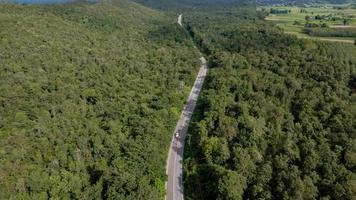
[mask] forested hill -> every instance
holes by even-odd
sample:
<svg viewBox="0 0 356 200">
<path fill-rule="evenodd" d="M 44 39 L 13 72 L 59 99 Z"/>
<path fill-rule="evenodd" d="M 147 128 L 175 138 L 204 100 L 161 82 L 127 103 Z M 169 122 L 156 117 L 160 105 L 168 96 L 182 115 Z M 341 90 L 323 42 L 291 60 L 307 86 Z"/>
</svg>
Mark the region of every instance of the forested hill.
<svg viewBox="0 0 356 200">
<path fill-rule="evenodd" d="M 122 0 L 93 3 L 75 3 L 60 5 L 22 5 L 0 4 L 0 199 L 138 199 L 153 200 L 162 199 L 164 195 L 165 166 L 168 147 L 174 126 L 199 67 L 199 56 L 195 50 L 188 34 L 176 24 L 176 19 L 137 4 Z"/>
<path fill-rule="evenodd" d="M 184 168 L 185 198 L 194 200 L 221 199 L 237 200 L 246 199 L 321 199 L 350 200 L 356 198 L 356 50 L 356 46 L 303 40 L 285 34 L 278 28 L 254 17 L 227 12 L 211 11 L 210 12 L 192 13 L 185 15 L 190 31 L 196 42 L 209 57 L 209 72 L 196 109 L 193 123 L 186 142 Z"/>
</svg>

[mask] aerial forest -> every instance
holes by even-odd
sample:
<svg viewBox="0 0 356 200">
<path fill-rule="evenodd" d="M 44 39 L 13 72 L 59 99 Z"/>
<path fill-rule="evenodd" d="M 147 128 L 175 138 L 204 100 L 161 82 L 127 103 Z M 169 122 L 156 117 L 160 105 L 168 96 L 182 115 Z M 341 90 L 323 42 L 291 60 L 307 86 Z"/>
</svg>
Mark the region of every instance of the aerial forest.
<svg viewBox="0 0 356 200">
<path fill-rule="evenodd" d="M 165 192 L 164 183 L 166 179 L 165 168 L 168 147 L 175 124 L 199 68 L 199 56 L 188 33 L 176 24 L 176 19 L 159 12 L 125 0 L 92 3 L 76 2 L 67 4 L 39 5 L 0 4 L 0 199 L 40 200 L 45 199 L 139 199 L 152 200 L 163 199 Z"/>
<path fill-rule="evenodd" d="M 194 115 L 194 121 L 191 125 L 185 151 L 184 176 L 186 199 L 203 200 L 213 199 L 226 200 L 253 199 L 321 199 L 350 200 L 356 197 L 356 48 L 351 44 L 341 44 L 298 39 L 294 36 L 283 34 L 282 30 L 273 25 L 263 21 L 264 16 L 260 14 L 236 9 L 224 9 L 224 11 L 214 11 L 189 14 L 187 28 L 198 46 L 209 58 L 209 72 Z"/>
<path fill-rule="evenodd" d="M 156 200 L 165 198 L 166 166 L 167 154 L 176 124 L 201 64 L 199 58 L 203 55 L 208 61 L 208 72 L 189 128 L 184 154 L 183 172 L 184 196 L 186 200 L 240 200 L 244 199 L 309 200 L 356 200 L 356 45 L 301 39 L 287 34 L 272 22 L 264 21 L 267 12 L 257 11 L 253 1 L 245 0 L 181 0 L 135 0 L 109 0 L 105 1 L 75 1 L 64 4 L 20 4 L 0 3 L 0 199 L 42 200 L 47 199 L 99 199 Z M 305 33 L 317 36 L 340 36 L 355 37 L 354 29 L 337 30 L 305 27 Z M 183 13 L 183 27 L 177 24 L 177 13 Z M 262 0 L 261 3 L 275 0 Z"/>
</svg>

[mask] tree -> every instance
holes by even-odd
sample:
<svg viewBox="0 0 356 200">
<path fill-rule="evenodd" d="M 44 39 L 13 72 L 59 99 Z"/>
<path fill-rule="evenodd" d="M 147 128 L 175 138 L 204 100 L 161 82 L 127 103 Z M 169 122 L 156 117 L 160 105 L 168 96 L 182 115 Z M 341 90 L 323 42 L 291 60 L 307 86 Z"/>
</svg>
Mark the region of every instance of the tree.
<svg viewBox="0 0 356 200">
<path fill-rule="evenodd" d="M 311 19 L 311 18 L 308 14 L 306 17 L 305 15 L 305 19 L 308 23 Z"/>
<path fill-rule="evenodd" d="M 242 200 L 243 191 L 246 187 L 246 179 L 242 176 L 233 171 L 227 171 L 219 178 L 218 185 L 218 195 L 217 199 L 220 200 Z"/>
<path fill-rule="evenodd" d="M 348 25 L 350 20 L 351 19 L 345 18 L 344 17 L 342 21 L 344 26 Z"/>
</svg>

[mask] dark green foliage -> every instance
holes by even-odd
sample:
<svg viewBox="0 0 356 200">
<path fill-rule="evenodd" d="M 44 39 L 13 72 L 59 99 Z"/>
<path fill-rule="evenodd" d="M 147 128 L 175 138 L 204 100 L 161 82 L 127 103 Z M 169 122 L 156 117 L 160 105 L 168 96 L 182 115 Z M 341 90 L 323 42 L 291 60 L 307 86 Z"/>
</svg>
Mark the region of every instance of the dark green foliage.
<svg viewBox="0 0 356 200">
<path fill-rule="evenodd" d="M 356 50 L 353 45 L 332 44 L 298 39 L 284 34 L 275 27 L 258 20 L 237 15 L 231 15 L 211 12 L 207 14 L 193 14 L 189 19 L 189 26 L 193 33 L 210 53 L 209 59 L 210 69 L 203 91 L 198 104 L 194 122 L 191 127 L 185 154 L 185 189 L 187 199 L 356 199 L 356 189 L 355 147 L 356 139 L 356 96 L 355 92 Z"/>
<path fill-rule="evenodd" d="M 173 22 L 177 20 L 133 3 L 120 1 L 93 4 L 79 3 L 46 6 L 0 5 L 0 199 L 162 199 L 164 195 L 165 167 L 168 146 L 175 123 L 199 67 L 199 56 L 187 34 Z M 182 80 L 186 83 L 184 88 L 178 87 Z"/>
<path fill-rule="evenodd" d="M 290 10 L 284 9 L 273 9 L 273 7 L 270 11 L 271 14 L 287 14 L 291 12 Z"/>
<path fill-rule="evenodd" d="M 311 36 L 328 37 L 356 37 L 356 28 L 338 28 L 340 29 L 334 28 L 306 28 L 302 31 L 305 33 Z"/>
</svg>

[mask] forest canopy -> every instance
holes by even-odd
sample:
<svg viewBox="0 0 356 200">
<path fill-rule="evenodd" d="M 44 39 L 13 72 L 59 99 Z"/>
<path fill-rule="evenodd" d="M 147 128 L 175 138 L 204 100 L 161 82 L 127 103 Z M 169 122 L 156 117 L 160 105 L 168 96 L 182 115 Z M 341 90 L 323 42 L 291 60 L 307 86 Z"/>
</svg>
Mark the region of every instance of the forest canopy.
<svg viewBox="0 0 356 200">
<path fill-rule="evenodd" d="M 356 46 L 296 39 L 270 23 L 263 20 L 267 13 L 257 12 L 255 7 L 232 6 L 236 3 L 256 1 L 210 0 L 178 1 L 136 0 L 141 3 L 156 8 L 173 9 L 168 12 L 154 10 L 127 0 L 93 2 L 78 2 L 54 5 L 30 5 L 0 4 L 0 199 L 138 199 L 153 200 L 165 198 L 165 169 L 167 152 L 174 127 L 199 67 L 199 58 L 202 54 L 209 60 L 209 70 L 194 116 L 186 143 L 184 166 L 185 199 L 232 199 L 356 199 Z M 315 29 L 312 34 L 355 34 L 346 28 L 342 33 Z M 184 11 L 184 27 L 176 23 L 177 10 Z"/>
<path fill-rule="evenodd" d="M 175 23 L 176 19 L 140 5 L 122 0 L 114 2 L 61 4 L 55 5 L 24 5 L 0 4 L 0 199 L 149 199 L 162 199 L 165 193 L 165 161 L 170 140 L 176 121 L 199 67 L 199 57 L 188 34 Z"/>
<path fill-rule="evenodd" d="M 356 106 L 356 47 L 349 45 L 302 40 L 286 34 L 271 24 L 261 21 L 264 17 L 243 14 L 244 10 L 235 12 L 227 12 L 191 13 L 188 17 L 188 27 L 196 43 L 209 57 L 209 73 L 194 116 L 194 121 L 190 128 L 185 151 L 184 180 L 187 199 L 296 199 L 356 199 Z"/>
</svg>

